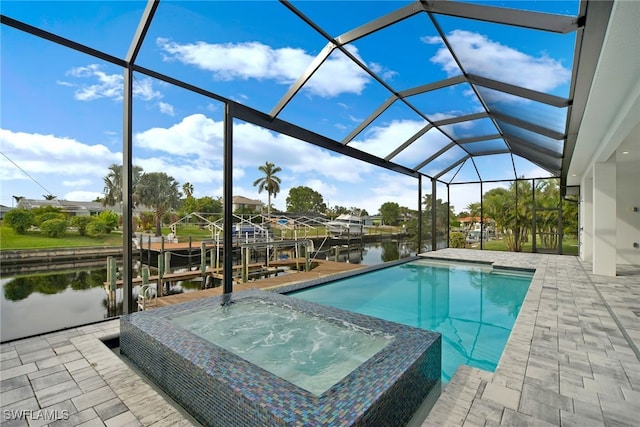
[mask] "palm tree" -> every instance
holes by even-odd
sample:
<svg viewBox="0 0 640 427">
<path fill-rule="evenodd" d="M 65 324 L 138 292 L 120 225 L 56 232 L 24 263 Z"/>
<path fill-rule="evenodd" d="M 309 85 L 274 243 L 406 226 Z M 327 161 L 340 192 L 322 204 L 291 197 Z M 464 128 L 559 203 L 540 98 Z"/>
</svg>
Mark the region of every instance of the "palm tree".
<svg viewBox="0 0 640 427">
<path fill-rule="evenodd" d="M 53 200 L 57 198 L 57 196 L 50 194 L 46 194 L 48 195 L 43 195 L 44 199 L 47 200 Z"/>
<path fill-rule="evenodd" d="M 480 217 L 481 209 L 481 205 L 479 202 L 475 202 L 467 205 L 466 209 L 469 211 L 471 217 Z"/>
<path fill-rule="evenodd" d="M 194 188 L 194 187 L 191 183 L 187 182 L 182 185 L 182 189 L 184 193 L 184 194 L 187 199 L 193 196 Z"/>
<path fill-rule="evenodd" d="M 103 206 L 114 206 L 119 203 L 122 203 L 123 196 L 122 191 L 123 182 L 122 178 L 122 165 L 112 164 L 109 168 L 109 173 L 104 178 L 105 187 L 104 187 L 103 192 L 105 196 L 102 200 Z M 133 166 L 132 192 L 134 192 L 136 186 L 139 181 L 142 174 L 142 168 L 138 166 Z"/>
<path fill-rule="evenodd" d="M 268 202 L 267 206 L 268 214 L 268 218 L 270 218 L 271 208 L 271 194 L 275 198 L 280 189 L 280 185 L 281 181 L 279 177 L 274 174 L 283 170 L 279 167 L 277 167 L 272 163 L 266 161 L 265 165 L 261 165 L 258 169 L 265 174 L 265 176 L 254 181 L 253 186 L 258 186 L 259 193 L 266 189 L 268 196 Z"/>
</svg>

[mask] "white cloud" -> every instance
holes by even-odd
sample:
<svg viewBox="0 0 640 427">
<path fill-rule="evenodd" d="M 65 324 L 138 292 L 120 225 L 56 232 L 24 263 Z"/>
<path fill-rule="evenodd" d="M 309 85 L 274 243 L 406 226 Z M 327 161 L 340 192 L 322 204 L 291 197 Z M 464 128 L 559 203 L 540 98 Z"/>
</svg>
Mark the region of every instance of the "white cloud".
<svg viewBox="0 0 640 427">
<path fill-rule="evenodd" d="M 124 77 L 120 74 L 108 74 L 103 71 L 101 66 L 97 64 L 90 64 L 90 65 L 72 68 L 66 74 L 79 80 L 79 82 L 75 83 L 63 81 L 57 81 L 57 84 L 69 87 L 76 87 L 74 98 L 81 101 L 89 101 L 102 98 L 107 98 L 119 101 L 123 99 L 123 83 Z M 162 98 L 162 93 L 153 89 L 153 81 L 149 78 L 142 79 L 135 79 L 133 85 L 133 96 L 147 101 Z M 92 84 L 88 84 L 82 79 L 97 80 L 97 82 Z"/>
<path fill-rule="evenodd" d="M 520 161 L 516 160 L 516 170 L 518 174 L 518 177 L 533 178 L 545 178 L 553 176 L 550 172 L 534 164 L 523 158 L 522 157 Z M 516 155 L 516 159 L 520 158 Z"/>
<path fill-rule="evenodd" d="M 71 180 L 65 180 L 61 182 L 62 185 L 66 187 L 79 187 L 91 185 L 92 181 L 88 179 L 79 178 L 81 179 Z"/>
<path fill-rule="evenodd" d="M 133 88 L 132 92 L 134 97 L 138 97 L 146 101 L 149 101 L 155 99 L 162 98 L 163 95 L 158 91 L 154 90 L 152 80 L 149 78 L 139 79 L 134 79 Z"/>
<path fill-rule="evenodd" d="M 287 136 L 273 133 L 267 130 L 248 123 L 244 123 L 234 126 L 234 164 L 240 167 L 256 167 L 267 160 L 274 163 L 288 173 L 292 173 L 301 186 L 309 176 L 322 176 L 340 181 L 353 183 L 362 182 L 362 175 L 370 172 L 372 166 L 345 156 L 336 154 L 313 145 Z"/>
<path fill-rule="evenodd" d="M 210 185 L 221 185 L 223 177 L 223 172 L 220 168 L 206 162 L 199 161 L 195 161 L 191 163 L 176 162 L 174 158 L 160 157 L 151 157 L 147 158 L 138 158 L 133 161 L 147 172 L 157 171 L 161 171 L 172 177 L 180 183 L 190 182 L 192 184 L 200 184 L 197 190 L 208 193 L 205 189 Z M 241 175 L 234 172 L 234 178 L 239 178 Z"/>
<path fill-rule="evenodd" d="M 247 123 L 239 123 L 234 126 L 234 166 L 240 169 L 257 167 L 268 160 L 285 169 L 298 175 L 317 174 L 348 182 L 362 182 L 362 174 L 369 172 L 372 166 L 361 162 L 357 162 L 345 156 L 335 154 L 305 142 L 283 135 L 275 134 L 263 128 Z M 154 165 L 155 170 L 165 170 L 168 164 L 182 163 L 188 158 L 191 165 L 204 165 L 209 169 L 221 169 L 223 149 L 223 122 L 211 119 L 202 114 L 194 114 L 184 118 L 179 122 L 167 128 L 152 128 L 134 135 L 134 146 L 166 153 L 163 164 Z"/>
<path fill-rule="evenodd" d="M 571 71 L 563 66 L 561 62 L 549 57 L 545 53 L 538 56 L 532 56 L 500 43 L 491 40 L 485 35 L 463 30 L 453 30 L 447 37 L 454 51 L 462 63 L 466 72 L 489 76 L 516 85 L 540 91 L 547 92 L 559 86 L 568 82 L 571 76 Z M 446 47 L 442 46 L 430 60 L 439 65 L 451 76 L 460 74 L 458 67 Z M 438 37 L 423 37 L 423 42 L 431 44 L 439 44 L 443 41 Z"/>
<path fill-rule="evenodd" d="M 395 120 L 385 126 L 376 126 L 372 127 L 364 134 L 360 134 L 360 139 L 352 141 L 349 145 L 353 147 L 380 157 L 385 157 L 425 126 L 428 124 L 424 121 L 404 120 Z"/>
<path fill-rule="evenodd" d="M 322 192 L 326 202 L 331 206 L 356 207 L 366 209 L 368 213 L 372 215 L 377 213 L 381 205 L 387 202 L 395 202 L 402 206 L 406 206 L 412 209 L 417 209 L 417 179 L 403 175 L 389 172 L 383 169 L 376 168 L 366 175 L 367 181 L 361 185 L 346 185 L 337 187 L 334 193 L 327 192 L 326 194 Z"/>
<path fill-rule="evenodd" d="M 389 81 L 394 79 L 392 78 L 399 74 L 395 71 L 387 69 L 387 68 L 380 64 L 373 62 L 369 64 L 370 69 L 384 80 L 385 80 Z"/>
<path fill-rule="evenodd" d="M 215 79 L 224 81 L 253 79 L 262 80 L 273 80 L 279 84 L 290 84 L 295 82 L 313 60 L 314 56 L 301 49 L 288 47 L 276 48 L 257 42 L 213 44 L 202 41 L 182 44 L 163 38 L 157 38 L 157 44 L 166 53 L 165 60 L 178 60 L 185 64 L 195 66 L 203 70 L 212 72 Z M 345 93 L 360 94 L 371 78 L 365 72 L 342 53 L 335 51 L 305 85 L 303 90 L 311 94 L 329 98 Z M 349 51 L 359 59 L 356 47 L 348 46 Z M 384 70 L 385 74 L 393 72 Z M 337 80 L 334 76 L 341 76 Z"/>
<path fill-rule="evenodd" d="M 309 186 L 322 194 L 328 204 L 361 207 L 375 214 L 381 204 L 390 200 L 409 206 L 416 194 L 398 183 L 393 175 L 371 165 L 247 123 L 237 123 L 234 127 L 234 193 L 265 200 L 264 194 L 258 194 L 252 182 L 260 176 L 258 166 L 270 160 L 283 169 L 280 176 L 283 181 L 281 193 L 273 200 L 279 208 L 284 208 L 289 188 L 302 185 Z M 141 166 L 145 172 L 164 171 L 181 183 L 190 182 L 195 185 L 197 195 L 220 196 L 222 185 L 222 142 L 223 124 L 198 113 L 184 118 L 168 128 L 152 128 L 134 135 L 134 164 Z M 48 135 L 28 134 L 4 130 L 0 132 L 0 140 L 4 152 L 38 179 L 53 193 L 68 200 L 92 200 L 101 195 L 102 181 L 110 164 L 122 162 L 122 153 L 112 153 L 105 146 L 90 146 L 75 140 Z M 0 157 L 0 176 L 7 193 L 30 195 L 36 198 L 45 193 L 32 183 L 31 190 L 18 190 L 16 178 L 27 185 L 29 178 Z"/>
<path fill-rule="evenodd" d="M 65 200 L 74 201 L 82 201 L 87 202 L 97 200 L 95 199 L 104 197 L 104 194 L 100 192 L 82 191 L 73 191 L 65 194 L 61 199 Z"/>
<path fill-rule="evenodd" d="M 30 198 L 41 198 L 43 194 L 52 193 L 62 200 L 94 200 L 103 188 L 102 178 L 106 175 L 108 166 L 114 163 L 120 163 L 122 159 L 121 153 L 113 153 L 103 145 L 88 145 L 72 138 L 0 129 L 0 145 L 5 156 L 0 156 L 0 184 L 3 203 L 11 205 L 10 194 L 20 195 Z M 69 193 L 69 187 L 77 189 Z"/>
<path fill-rule="evenodd" d="M 3 152 L 24 170 L 30 173 L 59 174 L 63 176 L 73 176 L 100 175 L 104 172 L 98 167 L 103 164 L 105 171 L 109 164 L 121 162 L 121 155 L 111 152 L 105 145 L 88 145 L 71 138 L 21 132 L 15 132 L 0 128 L 0 144 L 3 148 Z M 3 167 L 0 176 L 4 179 L 13 179 L 25 174 L 16 167 Z"/>
<path fill-rule="evenodd" d="M 323 180 L 315 178 L 309 179 L 300 185 L 306 186 L 313 189 L 322 195 L 324 199 L 325 203 L 332 198 L 340 193 L 340 188 L 335 185 L 335 184 L 327 182 L 327 180 Z"/>
<path fill-rule="evenodd" d="M 161 113 L 166 114 L 170 116 L 174 116 L 175 114 L 173 106 L 170 104 L 162 102 L 158 102 L 158 106 Z"/>
<path fill-rule="evenodd" d="M 453 209 L 454 213 L 459 213 L 467 209 L 467 206 L 472 203 L 479 203 L 481 198 L 480 188 L 479 184 L 475 185 L 450 185 L 450 197 L 451 195 L 450 203 Z M 483 188 L 484 191 L 488 191 L 493 183 L 487 183 Z M 438 193 L 435 197 L 445 200 L 447 195 L 442 196 Z"/>
<path fill-rule="evenodd" d="M 194 114 L 184 118 L 179 122 L 168 128 L 152 128 L 134 135 L 134 144 L 141 147 L 165 152 L 173 156 L 198 158 L 222 161 L 223 123 L 215 121 L 202 114 Z"/>
</svg>

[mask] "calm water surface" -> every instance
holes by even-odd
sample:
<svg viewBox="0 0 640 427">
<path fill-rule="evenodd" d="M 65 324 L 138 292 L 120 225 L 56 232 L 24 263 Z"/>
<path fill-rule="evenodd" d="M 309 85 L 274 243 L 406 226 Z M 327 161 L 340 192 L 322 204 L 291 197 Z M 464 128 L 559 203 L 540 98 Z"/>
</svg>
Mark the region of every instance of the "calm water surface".
<svg viewBox="0 0 640 427">
<path fill-rule="evenodd" d="M 469 265 L 436 263 L 420 260 L 337 281 L 288 294 L 309 301 L 376 317 L 424 329 L 437 331 L 442 334 L 442 380 L 448 382 L 460 364 L 465 364 L 492 372 L 496 368 L 532 279 L 532 273 L 499 272 L 490 268 Z"/>
<path fill-rule="evenodd" d="M 0 341 L 2 342 L 100 321 L 122 314 L 122 305 L 123 297 L 121 288 L 117 292 L 117 304 L 115 310 L 109 309 L 103 283 L 106 279 L 106 261 L 98 263 L 94 266 L 59 272 L 45 272 L 11 276 L 0 275 L 0 286 L 2 293 L 0 300 Z M 349 262 L 371 265 L 397 259 L 401 256 L 408 256 L 406 245 L 395 242 L 384 242 L 379 244 L 366 246 L 363 250 L 351 252 Z M 200 281 L 184 281 L 171 288 L 170 293 L 180 293 L 200 290 Z M 134 286 L 133 293 L 136 298 L 139 288 Z M 342 256 L 340 261 L 346 261 L 346 256 Z"/>
</svg>

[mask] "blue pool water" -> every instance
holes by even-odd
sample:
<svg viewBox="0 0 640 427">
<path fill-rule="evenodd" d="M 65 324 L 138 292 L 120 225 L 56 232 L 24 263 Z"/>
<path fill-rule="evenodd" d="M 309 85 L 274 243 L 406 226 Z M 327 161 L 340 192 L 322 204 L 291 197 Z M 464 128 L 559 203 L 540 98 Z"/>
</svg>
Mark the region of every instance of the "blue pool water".
<svg viewBox="0 0 640 427">
<path fill-rule="evenodd" d="M 486 265 L 440 263 L 429 260 L 417 260 L 290 293 L 288 295 L 312 302 L 339 308 L 441 333 L 442 337 L 442 381 L 448 382 L 460 364 L 464 364 L 493 372 L 496 368 L 533 276 L 532 272 L 494 269 Z"/>
</svg>

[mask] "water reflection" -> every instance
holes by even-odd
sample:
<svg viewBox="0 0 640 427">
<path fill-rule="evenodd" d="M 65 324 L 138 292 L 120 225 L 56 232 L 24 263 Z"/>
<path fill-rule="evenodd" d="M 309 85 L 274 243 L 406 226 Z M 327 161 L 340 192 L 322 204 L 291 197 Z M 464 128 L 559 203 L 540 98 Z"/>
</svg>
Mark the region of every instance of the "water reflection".
<svg viewBox="0 0 640 427">
<path fill-rule="evenodd" d="M 121 288 L 117 289 L 115 304 L 109 304 L 107 293 L 104 287 L 107 271 L 100 262 L 100 266 L 90 267 L 63 272 L 30 274 L 13 277 L 1 277 L 2 298 L 0 304 L 2 319 L 0 326 L 0 341 L 5 341 L 113 318 L 123 313 L 124 294 Z M 169 289 L 169 294 L 177 294 L 201 289 L 198 281 L 172 283 Z M 140 287 L 136 286 L 131 290 L 136 301 Z M 134 276 L 138 271 L 134 269 Z"/>
<path fill-rule="evenodd" d="M 107 275 L 105 262 L 101 261 L 93 265 L 61 271 L 52 272 L 52 266 L 45 266 L 49 271 L 8 276 L 4 274 L 0 277 L 2 293 L 0 304 L 2 319 L 0 323 L 0 338 L 1 342 L 99 321 L 121 315 L 123 311 L 123 291 L 119 288 L 116 293 L 115 305 L 110 305 L 104 285 Z M 359 249 L 355 258 L 348 261 L 370 265 L 393 260 L 409 255 L 407 243 L 392 241 L 363 246 Z M 196 280 L 171 283 L 168 294 L 176 294 L 201 290 L 201 280 Z M 140 290 L 139 286 L 135 286 L 132 291 L 135 300 Z M 138 265 L 134 267 L 132 275 L 136 278 Z M 152 268 L 150 274 L 157 274 L 157 270 Z"/>
<path fill-rule="evenodd" d="M 499 273 L 494 271 L 493 280 L 487 281 L 483 281 L 483 274 L 479 271 L 472 271 L 470 274 L 470 284 L 473 288 L 481 290 L 484 296 L 495 305 L 501 307 L 506 308 L 508 313 L 514 317 L 516 317 L 528 290 L 527 286 L 510 286 L 509 284 L 514 282 L 513 275 L 504 276 Z M 523 280 L 526 282 L 526 278 Z"/>
<path fill-rule="evenodd" d="M 416 254 L 415 248 L 412 248 L 411 243 L 407 241 L 385 241 L 375 244 L 366 245 L 366 251 L 363 256 L 362 260 L 362 264 L 369 265 L 374 265 L 386 262 L 393 261 L 411 256 Z"/>
<path fill-rule="evenodd" d="M 102 287 L 106 273 L 106 269 L 94 269 L 61 273 L 32 275 L 13 278 L 3 285 L 3 292 L 5 300 L 14 301 L 19 301 L 25 299 L 34 292 L 36 292 L 47 295 L 56 294 L 65 291 L 68 287 L 76 291 L 84 290 L 97 287 Z"/>
</svg>

